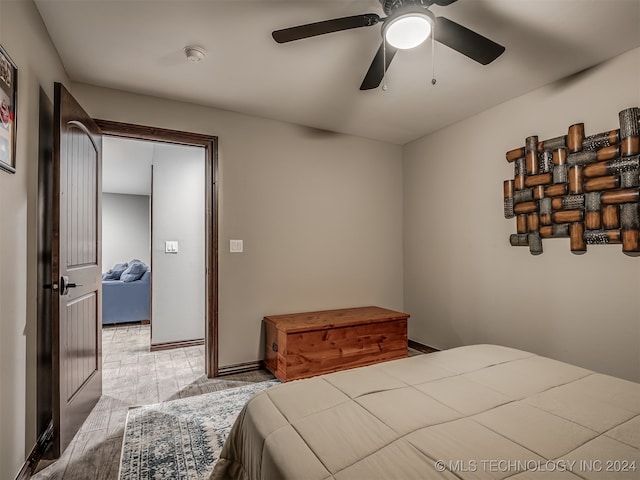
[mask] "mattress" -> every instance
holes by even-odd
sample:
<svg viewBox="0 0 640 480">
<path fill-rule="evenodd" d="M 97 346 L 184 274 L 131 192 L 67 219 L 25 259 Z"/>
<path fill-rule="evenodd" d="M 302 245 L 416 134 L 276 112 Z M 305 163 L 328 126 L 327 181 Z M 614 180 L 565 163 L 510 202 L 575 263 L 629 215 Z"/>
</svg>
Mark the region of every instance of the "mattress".
<svg viewBox="0 0 640 480">
<path fill-rule="evenodd" d="M 217 480 L 286 480 L 501 479 L 640 479 L 640 384 L 605 375 L 523 351 L 494 345 L 474 345 L 392 361 L 284 384 L 269 389 L 250 400 L 237 419 L 224 446 L 211 478 Z"/>
</svg>

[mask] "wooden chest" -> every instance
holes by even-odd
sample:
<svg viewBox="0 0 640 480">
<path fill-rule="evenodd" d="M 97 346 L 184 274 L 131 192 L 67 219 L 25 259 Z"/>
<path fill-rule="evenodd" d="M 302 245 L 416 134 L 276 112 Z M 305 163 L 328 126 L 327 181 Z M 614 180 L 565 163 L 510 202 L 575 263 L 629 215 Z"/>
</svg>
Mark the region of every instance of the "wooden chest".
<svg viewBox="0 0 640 480">
<path fill-rule="evenodd" d="M 361 307 L 355 308 L 272 316 L 265 317 L 265 365 L 279 380 L 286 381 L 309 377 L 405 357 L 408 355 L 407 334 L 407 324 L 408 314 L 389 310 L 378 307 Z"/>
</svg>

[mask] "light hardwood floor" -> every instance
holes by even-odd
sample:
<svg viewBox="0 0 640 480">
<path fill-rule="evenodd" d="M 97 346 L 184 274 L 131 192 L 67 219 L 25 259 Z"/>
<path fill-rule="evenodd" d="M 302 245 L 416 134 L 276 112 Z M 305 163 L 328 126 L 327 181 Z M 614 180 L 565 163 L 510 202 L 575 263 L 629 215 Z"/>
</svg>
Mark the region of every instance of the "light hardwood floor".
<svg viewBox="0 0 640 480">
<path fill-rule="evenodd" d="M 132 406 L 168 401 L 272 379 L 272 375 L 265 370 L 213 379 L 208 379 L 204 373 L 204 346 L 183 348 L 156 352 L 149 352 L 150 330 L 149 325 L 125 325 L 103 328 L 103 395 L 92 412 L 60 459 L 53 463 L 41 462 L 38 473 L 31 477 L 37 480 L 94 480 L 117 480 L 122 442 L 127 411 Z"/>
</svg>

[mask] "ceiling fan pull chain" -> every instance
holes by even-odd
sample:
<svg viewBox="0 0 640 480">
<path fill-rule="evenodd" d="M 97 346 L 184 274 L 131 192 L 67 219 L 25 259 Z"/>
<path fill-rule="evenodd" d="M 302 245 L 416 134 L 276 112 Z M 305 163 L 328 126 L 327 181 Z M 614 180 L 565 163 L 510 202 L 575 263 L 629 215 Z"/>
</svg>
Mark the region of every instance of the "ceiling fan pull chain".
<svg viewBox="0 0 640 480">
<path fill-rule="evenodd" d="M 386 84 L 386 40 L 383 39 L 383 64 L 382 89 L 382 90 L 387 92 L 388 88 Z"/>
<path fill-rule="evenodd" d="M 431 34 L 432 58 L 432 77 L 431 84 L 436 86 L 435 69 L 435 24 Z"/>
</svg>

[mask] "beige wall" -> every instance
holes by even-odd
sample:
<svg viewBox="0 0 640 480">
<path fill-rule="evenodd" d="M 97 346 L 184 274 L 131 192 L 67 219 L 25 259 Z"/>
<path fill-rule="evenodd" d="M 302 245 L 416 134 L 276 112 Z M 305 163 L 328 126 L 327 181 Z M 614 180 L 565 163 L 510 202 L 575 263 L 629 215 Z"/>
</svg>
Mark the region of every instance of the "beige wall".
<svg viewBox="0 0 640 480">
<path fill-rule="evenodd" d="M 215 135 L 219 137 L 220 218 L 219 293 L 220 366 L 259 360 L 262 356 L 261 322 L 263 315 L 364 305 L 377 305 L 394 309 L 402 309 L 402 176 L 401 147 L 356 137 L 316 131 L 293 125 L 220 110 L 89 86 L 76 83 L 72 93 L 93 117 Z M 244 239 L 244 254 L 229 253 L 229 239 Z"/>
<path fill-rule="evenodd" d="M 13 175 L 0 171 L 0 479 L 14 478 L 25 459 L 25 452 L 31 449 L 35 442 L 36 381 L 35 377 L 36 347 L 36 208 L 39 110 L 40 88 L 53 103 L 53 81 L 69 82 L 35 7 L 31 1 L 12 1 L 0 0 L 0 42 L 18 66 L 17 159 L 17 172 Z"/>
<path fill-rule="evenodd" d="M 622 255 L 620 246 L 591 246 L 586 254 L 577 256 L 570 253 L 568 239 L 543 240 L 544 254 L 533 257 L 526 247 L 515 248 L 509 245 L 509 235 L 515 232 L 515 222 L 503 218 L 502 181 L 513 177 L 513 169 L 505 160 L 505 151 L 524 145 L 525 137 L 537 134 L 541 140 L 564 134 L 570 124 L 584 122 L 587 135 L 618 128 L 618 111 L 640 104 L 640 49 L 636 49 L 570 80 L 543 88 L 505 103 L 405 146 L 404 151 L 404 288 L 405 310 L 411 314 L 410 337 L 423 343 L 442 348 L 481 342 L 504 344 L 637 381 L 640 377 L 640 259 Z"/>
</svg>

